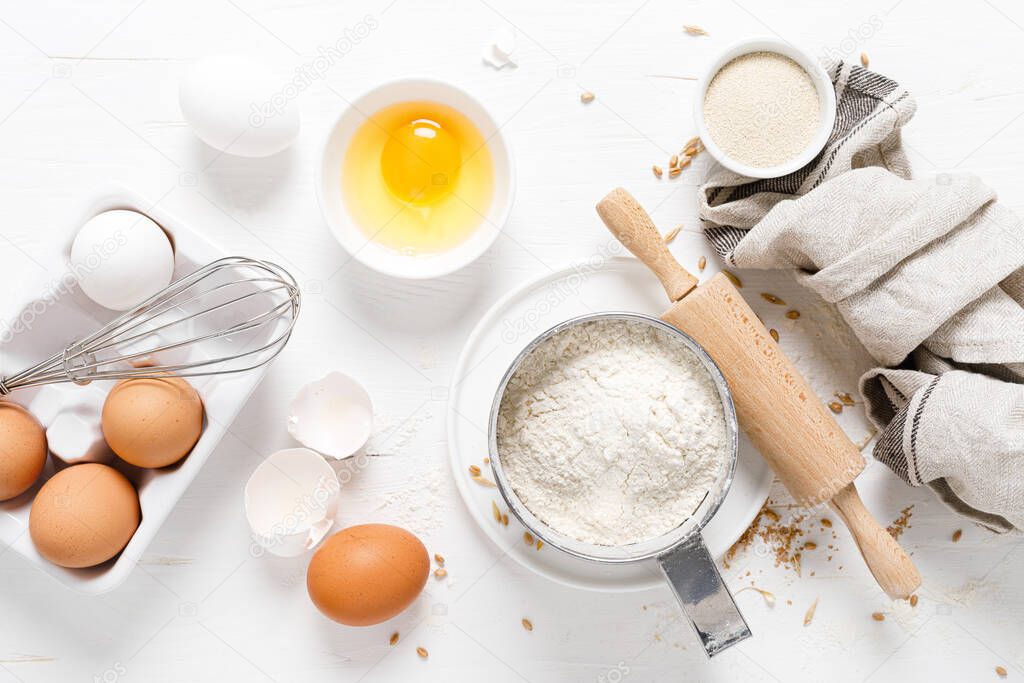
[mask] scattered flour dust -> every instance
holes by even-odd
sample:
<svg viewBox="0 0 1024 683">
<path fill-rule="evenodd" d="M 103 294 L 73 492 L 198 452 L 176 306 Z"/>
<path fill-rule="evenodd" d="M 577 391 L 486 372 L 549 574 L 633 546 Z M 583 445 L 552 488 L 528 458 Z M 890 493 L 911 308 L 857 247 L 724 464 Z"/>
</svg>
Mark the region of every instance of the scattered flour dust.
<svg viewBox="0 0 1024 683">
<path fill-rule="evenodd" d="M 708 85 L 704 101 L 704 117 L 711 139 L 731 158 L 754 167 L 764 168 L 779 165 L 799 155 L 812 141 L 821 123 L 820 105 L 814 83 L 806 71 L 792 59 L 778 53 L 761 51 L 738 56 L 720 69 Z"/>
<path fill-rule="evenodd" d="M 432 422 L 433 414 L 429 407 L 423 407 L 411 415 L 397 419 L 381 413 L 375 414 L 375 429 L 366 448 L 367 453 L 388 459 L 395 458 L 402 462 L 401 475 L 380 483 L 374 489 L 375 511 L 389 522 L 403 527 L 419 535 L 428 534 L 441 528 L 450 519 L 452 503 L 455 495 L 447 463 L 443 456 L 443 449 L 434 449 L 424 442 L 422 432 Z"/>
<path fill-rule="evenodd" d="M 604 545 L 622 545 L 640 542 L 671 531 L 690 517 L 728 465 L 729 445 L 722 405 L 714 381 L 695 355 L 666 332 L 639 321 L 598 320 L 571 327 L 542 342 L 513 375 L 503 396 L 498 419 L 498 448 L 510 485 L 528 508 L 549 526 L 581 541 Z"/>
</svg>

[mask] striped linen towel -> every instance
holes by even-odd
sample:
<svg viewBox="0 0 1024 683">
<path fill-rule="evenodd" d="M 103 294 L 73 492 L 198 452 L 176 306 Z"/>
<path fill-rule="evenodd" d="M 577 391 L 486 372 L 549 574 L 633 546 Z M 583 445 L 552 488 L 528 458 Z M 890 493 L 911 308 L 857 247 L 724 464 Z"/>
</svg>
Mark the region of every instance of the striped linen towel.
<svg viewBox="0 0 1024 683">
<path fill-rule="evenodd" d="M 780 179 L 752 180 L 718 167 L 700 189 L 701 216 L 707 238 L 727 263 L 739 268 L 792 268 L 800 281 L 836 307 L 879 365 L 860 378 L 869 417 L 881 431 L 873 454 L 910 485 L 927 485 L 954 510 L 997 531 L 1024 530 L 1024 224 L 997 200 L 994 192 L 969 173 L 944 174 L 914 180 L 901 140 L 901 128 L 915 113 L 914 98 L 896 82 L 854 64 L 838 63 L 828 69 L 836 89 L 837 119 L 827 146 L 809 165 Z"/>
</svg>

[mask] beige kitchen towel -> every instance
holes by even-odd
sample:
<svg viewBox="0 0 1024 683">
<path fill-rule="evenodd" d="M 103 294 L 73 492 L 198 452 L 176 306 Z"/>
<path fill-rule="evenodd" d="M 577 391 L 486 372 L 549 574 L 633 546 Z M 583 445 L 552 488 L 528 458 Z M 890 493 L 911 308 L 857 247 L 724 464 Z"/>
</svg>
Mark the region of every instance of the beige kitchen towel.
<svg viewBox="0 0 1024 683">
<path fill-rule="evenodd" d="M 701 215 L 707 237 L 727 262 L 738 268 L 792 268 L 800 281 L 837 307 L 879 366 L 860 378 L 870 419 L 882 430 L 873 454 L 911 485 L 929 485 L 950 507 L 995 530 L 1024 529 L 1024 225 L 977 177 L 966 173 L 945 173 L 914 180 L 899 133 L 915 111 L 914 100 L 896 82 L 856 65 L 841 63 L 830 67 L 838 102 L 837 121 L 826 149 L 808 166 L 780 179 L 752 180 L 718 168 L 701 188 Z"/>
</svg>

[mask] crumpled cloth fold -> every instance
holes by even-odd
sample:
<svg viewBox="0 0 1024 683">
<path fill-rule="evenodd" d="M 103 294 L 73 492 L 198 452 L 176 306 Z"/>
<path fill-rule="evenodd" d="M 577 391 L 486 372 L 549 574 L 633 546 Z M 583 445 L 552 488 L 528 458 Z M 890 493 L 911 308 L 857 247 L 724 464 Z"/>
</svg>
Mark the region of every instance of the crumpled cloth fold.
<svg viewBox="0 0 1024 683">
<path fill-rule="evenodd" d="M 997 531 L 1024 530 L 1024 223 L 997 200 L 995 192 L 970 173 L 958 173 L 913 179 L 899 132 L 916 109 L 909 93 L 892 80 L 853 64 L 837 63 L 829 68 L 837 94 L 837 121 L 825 150 L 805 168 L 778 179 L 754 180 L 718 168 L 701 188 L 701 216 L 707 238 L 729 264 L 739 268 L 794 269 L 800 282 L 834 305 L 878 364 L 859 381 L 869 417 L 881 431 L 873 455 L 911 486 L 928 485 L 952 509 Z"/>
</svg>

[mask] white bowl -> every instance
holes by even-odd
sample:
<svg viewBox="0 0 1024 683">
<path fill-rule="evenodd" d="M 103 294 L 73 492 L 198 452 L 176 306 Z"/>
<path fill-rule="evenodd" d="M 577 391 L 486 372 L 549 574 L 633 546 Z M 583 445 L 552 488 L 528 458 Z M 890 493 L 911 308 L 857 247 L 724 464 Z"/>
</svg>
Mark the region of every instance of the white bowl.
<svg viewBox="0 0 1024 683">
<path fill-rule="evenodd" d="M 767 37 L 760 37 L 741 41 L 728 47 L 713 60 L 698 82 L 693 115 L 702 144 L 711 155 L 725 167 L 741 175 L 753 178 L 773 178 L 789 174 L 808 164 L 824 147 L 832 131 L 836 115 L 835 91 L 828 74 L 814 58 L 790 44 L 778 39 Z M 809 74 L 817 90 L 821 119 L 818 131 L 801 154 L 782 164 L 770 167 L 756 167 L 732 159 L 714 142 L 705 124 L 703 106 L 708 86 L 720 69 L 734 59 L 745 54 L 762 51 L 777 53 L 790 58 L 798 64 Z"/>
<path fill-rule="evenodd" d="M 498 124 L 481 103 L 460 88 L 444 82 L 425 78 L 410 78 L 385 83 L 360 96 L 347 107 L 328 134 L 317 170 L 316 187 L 318 199 L 326 222 L 336 239 L 354 258 L 376 271 L 400 278 L 419 279 L 438 277 L 451 273 L 471 263 L 488 249 L 504 226 L 512 206 L 515 189 L 514 165 L 510 149 Z M 412 255 L 403 253 L 373 241 L 355 222 L 346 207 L 342 193 L 341 175 L 344 156 L 352 136 L 367 117 L 390 105 L 411 100 L 433 101 L 455 108 L 473 123 L 487 142 L 494 168 L 494 194 L 490 209 L 478 228 L 463 242 L 447 250 L 431 254 Z"/>
</svg>

